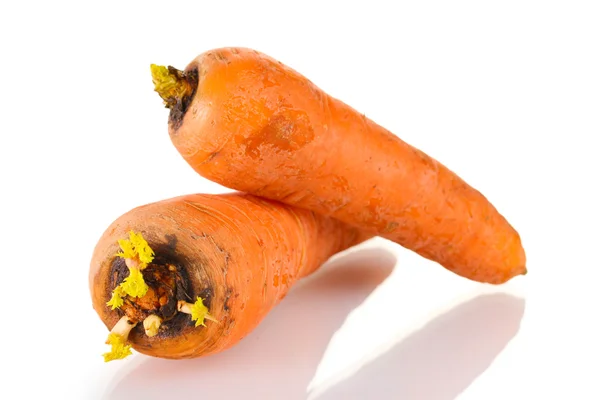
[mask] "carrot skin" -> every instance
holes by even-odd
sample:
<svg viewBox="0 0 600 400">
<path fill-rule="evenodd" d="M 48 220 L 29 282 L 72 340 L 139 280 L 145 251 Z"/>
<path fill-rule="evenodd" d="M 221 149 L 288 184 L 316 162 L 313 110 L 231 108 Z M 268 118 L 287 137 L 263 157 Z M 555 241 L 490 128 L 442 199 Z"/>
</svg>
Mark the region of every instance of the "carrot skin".
<svg viewBox="0 0 600 400">
<path fill-rule="evenodd" d="M 438 161 L 407 143 L 341 101 L 330 96 L 302 75 L 265 54 L 246 48 L 222 48 L 201 54 L 186 67 L 186 73 L 198 73 L 198 84 L 192 100 L 183 112 L 171 113 L 169 132 L 173 144 L 191 167 L 202 176 L 227 187 L 283 202 L 329 216 L 400 244 L 462 276 L 475 281 L 499 284 L 526 272 L 526 258 L 519 234 L 483 195 Z"/>
<path fill-rule="evenodd" d="M 198 295 L 207 299 L 210 314 L 220 322 L 207 321 L 206 326 L 195 327 L 187 314 L 182 314 L 162 324 L 158 335 L 148 338 L 141 323 L 135 327 L 129 336 L 130 343 L 138 352 L 152 356 L 171 359 L 192 358 L 220 352 L 233 346 L 254 329 L 273 307 L 281 301 L 295 282 L 318 269 L 329 257 L 369 238 L 367 234 L 336 220 L 320 216 L 312 212 L 239 192 L 219 195 L 194 194 L 168 199 L 136 208 L 122 215 L 107 228 L 95 247 L 89 271 L 89 283 L 93 307 L 109 330 L 122 316 L 118 309 L 114 311 L 106 305 L 114 288 L 115 263 L 119 260 L 115 255 L 119 249 L 117 241 L 125 237 L 130 230 L 141 232 L 155 251 L 158 259 L 171 259 L 183 268 L 188 279 L 187 300 L 193 302 Z"/>
</svg>

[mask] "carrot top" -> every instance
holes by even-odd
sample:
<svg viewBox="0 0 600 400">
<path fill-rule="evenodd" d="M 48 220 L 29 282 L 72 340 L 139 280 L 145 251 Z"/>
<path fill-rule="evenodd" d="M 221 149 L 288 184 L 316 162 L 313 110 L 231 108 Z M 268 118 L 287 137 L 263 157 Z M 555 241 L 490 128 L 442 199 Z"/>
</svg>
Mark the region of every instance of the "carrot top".
<svg viewBox="0 0 600 400">
<path fill-rule="evenodd" d="M 130 274 L 113 289 L 110 300 L 106 303 L 112 310 L 119 309 L 125 314 L 113 328 L 110 333 L 106 343 L 111 346 L 111 350 L 103 355 L 106 362 L 125 358 L 132 354 L 131 350 L 132 346 L 127 344 L 129 333 L 138 323 L 142 322 L 146 335 L 152 337 L 158 334 L 164 318 L 171 319 L 172 315 L 165 315 L 161 313 L 161 307 L 168 303 L 176 290 L 176 283 L 178 279 L 177 268 L 170 264 L 164 265 L 152 263 L 154 259 L 155 253 L 141 233 L 130 231 L 128 239 L 118 239 L 120 250 L 115 256 L 123 258 Z M 205 320 L 217 321 L 209 312 L 201 297 L 193 304 L 180 299 L 177 303 L 177 311 L 189 314 L 196 327 L 205 326 Z M 143 271 L 147 268 L 148 281 L 152 287 L 145 282 Z"/>
<path fill-rule="evenodd" d="M 171 108 L 182 101 L 182 99 L 189 97 L 193 94 L 196 82 L 193 76 L 185 73 L 170 66 L 168 67 L 151 64 L 151 68 L 152 80 L 155 86 L 155 90 L 163 100 L 166 107 Z"/>
</svg>

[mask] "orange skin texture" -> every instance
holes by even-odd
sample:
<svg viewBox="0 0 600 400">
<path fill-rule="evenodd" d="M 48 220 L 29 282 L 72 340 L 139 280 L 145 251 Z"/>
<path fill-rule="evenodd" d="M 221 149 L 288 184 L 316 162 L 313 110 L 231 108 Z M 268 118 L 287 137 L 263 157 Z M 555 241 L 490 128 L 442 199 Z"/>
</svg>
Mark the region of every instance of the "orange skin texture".
<svg viewBox="0 0 600 400">
<path fill-rule="evenodd" d="M 106 305 L 114 288 L 109 286 L 111 265 L 119 248 L 117 241 L 127 237 L 130 230 L 141 232 L 155 252 L 175 237 L 176 243 L 173 252 L 184 261 L 192 290 L 192 299 L 208 287 L 214 291 L 208 312 L 220 322 L 205 321 L 206 326 L 195 327 L 188 317 L 182 331 L 170 335 L 168 329 L 154 337 L 145 336 L 140 322 L 129 335 L 129 342 L 138 352 L 152 356 L 171 359 L 194 358 L 219 352 L 233 346 L 253 330 L 274 306 L 280 302 L 297 280 L 313 272 L 333 255 L 365 240 L 371 236 L 339 221 L 266 199 L 239 193 L 215 195 L 194 194 L 164 200 L 136 208 L 122 215 L 107 228 L 95 247 L 89 273 L 89 282 L 93 307 L 108 329 L 112 329 L 121 316 Z"/>
<path fill-rule="evenodd" d="M 197 70 L 199 77 L 198 87 L 180 124 L 169 123 L 169 134 L 174 145 L 190 166 L 202 176 L 224 186 L 314 211 L 391 240 L 439 264 L 459 275 L 475 281 L 499 284 L 526 272 L 526 258 L 519 234 L 483 195 L 438 161 L 407 143 L 341 101 L 330 96 L 296 71 L 260 52 L 243 48 L 222 48 L 201 54 L 186 67 L 186 71 Z"/>
</svg>

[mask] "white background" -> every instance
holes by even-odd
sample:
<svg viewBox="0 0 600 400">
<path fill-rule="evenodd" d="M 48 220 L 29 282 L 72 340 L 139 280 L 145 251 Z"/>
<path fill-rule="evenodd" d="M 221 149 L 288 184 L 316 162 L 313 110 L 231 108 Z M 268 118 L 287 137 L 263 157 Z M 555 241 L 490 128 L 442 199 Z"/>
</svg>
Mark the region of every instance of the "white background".
<svg viewBox="0 0 600 400">
<path fill-rule="evenodd" d="M 136 2 L 2 2 L 0 9 L 0 115 L 2 298 L 2 398 L 123 399 L 209 398 L 214 399 L 529 399 L 537 398 L 600 399 L 600 329 L 597 324 L 600 302 L 599 219 L 600 49 L 600 11 L 596 1 L 458 1 L 380 2 Z M 114 219 L 135 206 L 186 193 L 227 191 L 197 176 L 172 148 L 167 132 L 167 113 L 152 86 L 148 65 L 155 63 L 183 67 L 198 54 L 219 46 L 247 46 L 265 52 L 301 72 L 326 91 L 339 98 L 447 165 L 486 195 L 520 232 L 528 257 L 529 274 L 495 288 L 466 281 L 396 245 L 377 238 L 335 261 L 297 287 L 257 330 L 231 351 L 201 359 L 173 362 L 136 355 L 120 362 L 102 363 L 106 330 L 92 309 L 86 280 L 91 252 L 101 233 Z"/>
</svg>

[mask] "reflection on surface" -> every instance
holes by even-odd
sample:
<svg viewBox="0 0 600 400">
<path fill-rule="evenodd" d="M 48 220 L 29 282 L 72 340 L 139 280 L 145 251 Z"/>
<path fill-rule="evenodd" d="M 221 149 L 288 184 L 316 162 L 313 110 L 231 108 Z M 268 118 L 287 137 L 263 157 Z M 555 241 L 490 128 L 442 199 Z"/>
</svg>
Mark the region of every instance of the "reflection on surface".
<svg viewBox="0 0 600 400">
<path fill-rule="evenodd" d="M 361 368 L 357 373 L 319 395 L 310 397 L 320 400 L 355 399 L 400 399 L 447 400 L 454 399 L 488 368 L 495 358 L 517 333 L 524 311 L 525 303 L 523 299 L 500 293 L 482 295 L 457 306 L 446 313 L 436 318 L 377 358 Z"/>
<path fill-rule="evenodd" d="M 348 314 L 365 300 L 373 290 L 389 276 L 396 262 L 395 256 L 387 250 L 376 248 L 366 248 L 342 255 L 334 260 L 322 270 L 300 282 L 260 325 L 255 331 L 233 348 L 222 353 L 197 359 L 175 361 L 149 358 L 145 358 L 137 365 L 123 366 L 124 370 L 109 387 L 105 397 L 111 399 L 141 399 L 145 400 L 175 398 L 240 399 L 273 399 L 282 400 L 305 399 L 307 387 L 333 334 L 340 328 Z M 131 372 L 126 372 L 125 368 L 133 368 Z"/>
</svg>

